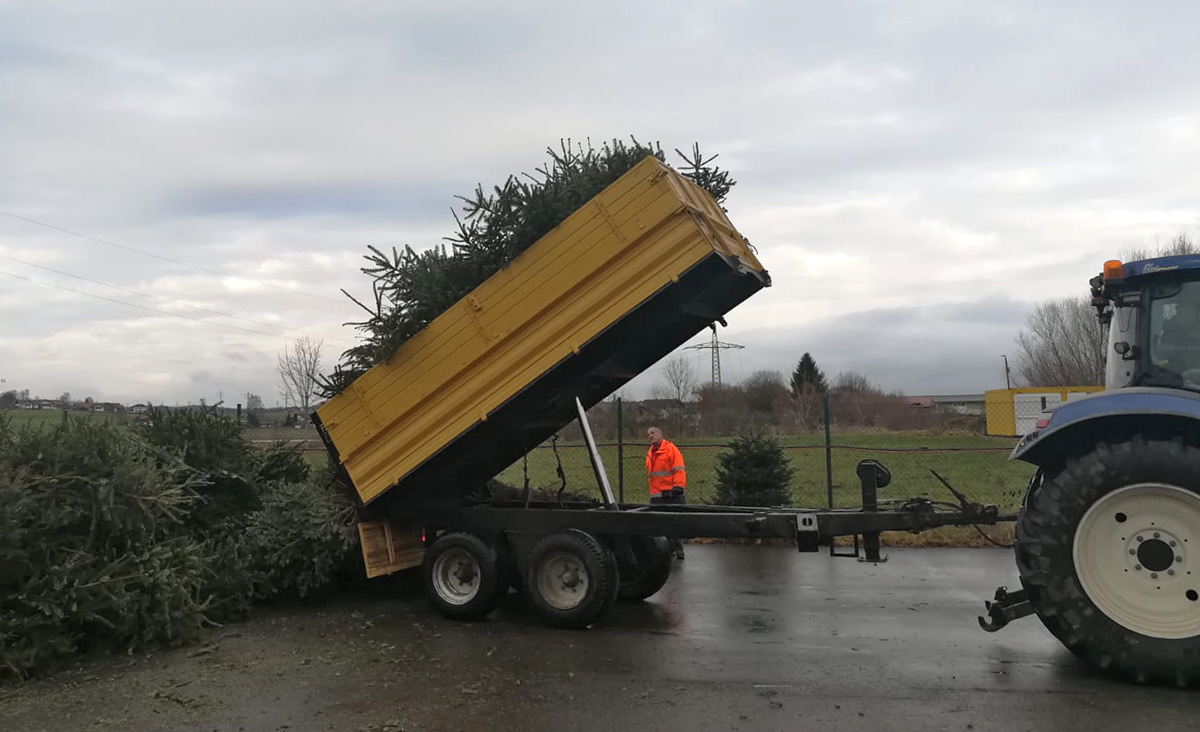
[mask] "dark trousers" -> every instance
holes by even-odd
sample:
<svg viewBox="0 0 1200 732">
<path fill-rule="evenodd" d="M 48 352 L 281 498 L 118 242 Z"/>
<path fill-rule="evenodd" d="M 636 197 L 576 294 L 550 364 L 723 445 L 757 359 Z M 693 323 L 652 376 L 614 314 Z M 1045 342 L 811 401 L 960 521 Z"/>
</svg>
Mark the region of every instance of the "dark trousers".
<svg viewBox="0 0 1200 732">
<path fill-rule="evenodd" d="M 672 504 L 679 505 L 686 505 L 685 495 L 683 489 L 675 489 L 671 494 L 661 493 L 650 497 L 650 505 L 656 505 Z M 678 555 L 683 553 L 683 549 L 682 542 L 676 537 L 667 537 L 668 539 L 671 552 Z"/>
</svg>

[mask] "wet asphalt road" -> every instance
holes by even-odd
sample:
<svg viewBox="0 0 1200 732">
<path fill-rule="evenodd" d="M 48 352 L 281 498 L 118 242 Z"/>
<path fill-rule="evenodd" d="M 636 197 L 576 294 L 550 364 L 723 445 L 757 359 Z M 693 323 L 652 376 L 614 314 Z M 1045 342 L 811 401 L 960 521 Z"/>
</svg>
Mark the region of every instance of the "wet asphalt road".
<svg viewBox="0 0 1200 732">
<path fill-rule="evenodd" d="M 1200 727 L 1200 693 L 1126 685 L 1099 677 L 1082 667 L 1031 616 L 994 635 L 980 631 L 975 618 L 998 584 L 1017 585 L 1010 551 L 894 548 L 887 563 L 874 565 L 783 548 L 693 545 L 665 590 L 644 604 L 620 607 L 599 626 L 582 632 L 543 629 L 516 596 L 487 622 L 468 624 L 448 622 L 428 612 L 412 581 L 402 579 L 369 595 L 271 611 L 256 620 L 214 632 L 207 644 L 141 657 L 99 660 L 51 679 L 0 692 L 0 730 L 353 730 L 373 732 L 408 730 L 782 730 L 1194 730 Z"/>
</svg>

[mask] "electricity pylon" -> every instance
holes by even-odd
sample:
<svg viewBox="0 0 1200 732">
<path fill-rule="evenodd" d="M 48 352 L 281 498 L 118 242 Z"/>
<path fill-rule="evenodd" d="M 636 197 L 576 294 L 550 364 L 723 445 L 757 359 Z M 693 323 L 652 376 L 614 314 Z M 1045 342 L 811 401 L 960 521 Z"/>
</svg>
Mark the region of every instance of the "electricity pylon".
<svg viewBox="0 0 1200 732">
<path fill-rule="evenodd" d="M 712 386 L 719 389 L 721 385 L 721 376 L 720 351 L 730 349 L 744 349 L 744 345 L 723 342 L 718 339 L 716 327 L 716 323 L 711 323 L 710 327 L 712 331 L 711 343 L 699 344 L 685 347 L 685 350 L 699 350 L 704 349 L 712 351 Z"/>
</svg>

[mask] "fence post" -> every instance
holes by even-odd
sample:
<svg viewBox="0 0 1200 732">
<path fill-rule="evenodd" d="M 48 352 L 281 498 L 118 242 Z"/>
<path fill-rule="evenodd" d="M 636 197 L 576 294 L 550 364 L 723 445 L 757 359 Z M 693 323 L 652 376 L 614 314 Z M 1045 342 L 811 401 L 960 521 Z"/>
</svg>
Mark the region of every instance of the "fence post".
<svg viewBox="0 0 1200 732">
<path fill-rule="evenodd" d="M 623 474 L 623 436 L 622 401 L 619 395 L 616 399 L 617 450 L 618 488 L 618 503 L 624 503 Z"/>
<path fill-rule="evenodd" d="M 831 415 L 828 392 L 822 394 L 822 399 L 825 445 L 825 454 L 827 489 L 827 508 L 833 509 L 833 486 L 832 467 L 831 422 Z"/>
</svg>

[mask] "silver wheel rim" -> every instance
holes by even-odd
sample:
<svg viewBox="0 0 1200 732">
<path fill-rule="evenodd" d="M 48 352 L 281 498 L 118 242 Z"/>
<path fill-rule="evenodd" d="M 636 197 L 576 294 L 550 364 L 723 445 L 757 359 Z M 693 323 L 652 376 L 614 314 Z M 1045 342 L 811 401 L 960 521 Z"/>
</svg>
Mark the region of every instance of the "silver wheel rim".
<svg viewBox="0 0 1200 732">
<path fill-rule="evenodd" d="M 1192 565 L 1192 548 L 1200 549 L 1200 495 L 1176 486 L 1158 483 L 1144 483 L 1123 487 L 1100 498 L 1085 513 L 1076 530 L 1073 546 L 1073 558 L 1077 577 L 1090 600 L 1112 621 L 1136 633 L 1155 638 L 1178 639 L 1200 635 L 1200 567 Z"/>
<path fill-rule="evenodd" d="M 537 588 L 540 596 L 552 609 L 563 611 L 570 610 L 579 606 L 587 595 L 590 580 L 586 567 L 580 558 L 569 552 L 560 551 L 550 553 L 544 558 L 537 570 Z"/>
<path fill-rule="evenodd" d="M 475 556 L 470 552 L 461 548 L 452 548 L 439 555 L 434 562 L 432 574 L 434 588 L 439 598 L 450 605 L 463 605 L 474 599 L 478 594 L 481 583 L 481 568 Z"/>
</svg>

